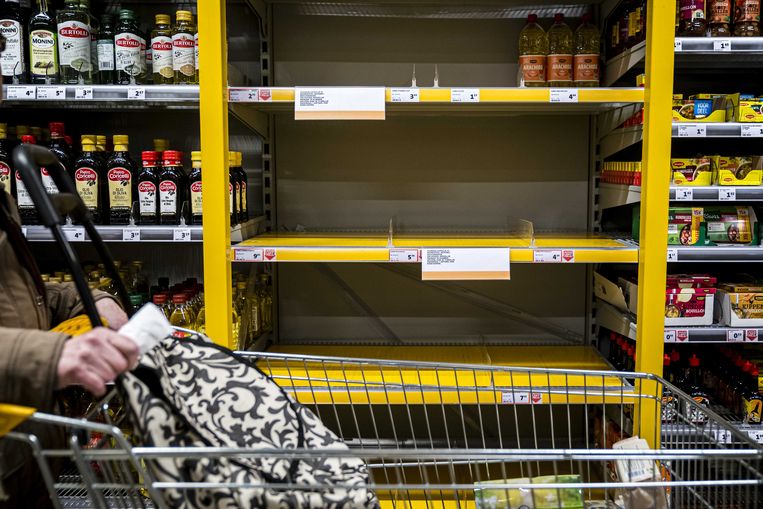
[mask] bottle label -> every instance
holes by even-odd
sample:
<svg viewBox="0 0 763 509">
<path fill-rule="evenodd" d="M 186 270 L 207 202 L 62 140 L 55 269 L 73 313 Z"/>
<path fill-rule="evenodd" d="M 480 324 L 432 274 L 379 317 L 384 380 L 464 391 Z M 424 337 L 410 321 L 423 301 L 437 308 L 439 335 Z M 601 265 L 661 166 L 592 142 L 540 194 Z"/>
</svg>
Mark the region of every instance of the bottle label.
<svg viewBox="0 0 763 509">
<path fill-rule="evenodd" d="M 247 185 L 246 183 L 242 183 L 240 187 L 240 191 L 242 199 L 242 212 L 247 210 Z"/>
<path fill-rule="evenodd" d="M 229 198 L 230 210 L 230 214 L 234 214 L 234 199 L 233 184 L 229 182 Z"/>
<path fill-rule="evenodd" d="M 57 187 L 52 177 L 47 169 L 43 167 L 40 168 L 41 173 L 41 177 L 44 189 L 49 194 L 54 194 L 59 192 Z"/>
<path fill-rule="evenodd" d="M 0 161 L 0 184 L 4 184 L 6 193 L 11 193 L 11 170 L 9 165 L 5 161 Z"/>
<path fill-rule="evenodd" d="M 170 180 L 160 181 L 159 188 L 160 210 L 160 214 L 173 214 L 177 213 L 177 186 L 175 182 Z"/>
<path fill-rule="evenodd" d="M 683 20 L 705 19 L 705 0 L 680 0 L 680 18 Z"/>
<path fill-rule="evenodd" d="M 573 55 L 559 54 L 554 55 L 549 55 L 547 60 L 548 74 L 548 81 L 572 81 L 573 61 Z"/>
<path fill-rule="evenodd" d="M 54 32 L 46 30 L 33 30 L 30 35 L 30 70 L 33 75 L 38 76 L 56 75 L 57 71 L 57 66 L 56 41 Z"/>
<path fill-rule="evenodd" d="M 546 72 L 546 55 L 523 55 L 519 57 L 519 64 L 523 77 L 524 83 L 541 83 L 545 82 Z"/>
<path fill-rule="evenodd" d="M 88 72 L 91 68 L 91 63 L 90 56 L 91 44 L 89 27 L 87 24 L 77 21 L 66 21 L 58 25 L 58 41 L 60 65 L 72 67 L 79 72 Z"/>
<path fill-rule="evenodd" d="M 629 13 L 628 24 L 628 37 L 635 37 L 640 29 L 640 9 L 635 9 Z"/>
<path fill-rule="evenodd" d="M 756 22 L 760 21 L 760 0 L 736 0 L 736 5 L 734 21 L 737 22 L 742 22 L 749 21 Z"/>
<path fill-rule="evenodd" d="M 197 73 L 199 70 L 199 45 L 198 32 L 194 34 L 194 51 L 195 69 Z"/>
<path fill-rule="evenodd" d="M 760 424 L 762 415 L 763 407 L 763 401 L 759 398 L 754 398 L 752 399 L 745 399 L 744 403 L 745 409 L 745 420 L 747 424 Z"/>
<path fill-rule="evenodd" d="M 579 54 L 574 56 L 574 82 L 593 82 L 598 83 L 600 78 L 599 62 L 600 58 L 598 54 Z"/>
<path fill-rule="evenodd" d="M 713 0 L 710 5 L 710 21 L 714 23 L 729 23 L 731 19 L 731 14 L 732 0 Z"/>
<path fill-rule="evenodd" d="M 132 174 L 127 168 L 121 167 L 116 167 L 108 170 L 107 174 L 109 190 L 109 204 L 110 208 L 123 207 L 130 209 L 132 206 Z"/>
<path fill-rule="evenodd" d="M 195 70 L 195 57 L 194 59 L 195 47 L 193 35 L 186 33 L 179 33 L 172 36 L 173 52 L 173 70 L 179 72 L 184 75 L 189 77 L 194 76 Z"/>
<path fill-rule="evenodd" d="M 192 214 L 197 215 L 202 215 L 202 181 L 198 181 L 191 184 L 190 189 L 190 196 L 191 208 Z"/>
<path fill-rule="evenodd" d="M 149 68 L 147 65 L 148 60 L 147 59 L 147 55 L 148 51 L 146 39 L 141 37 L 137 37 L 140 42 L 140 54 L 139 63 L 141 71 L 141 74 L 145 74 Z"/>
<path fill-rule="evenodd" d="M 168 36 L 157 36 L 152 39 L 151 46 L 153 56 L 152 65 L 154 74 L 159 74 L 164 78 L 173 78 L 173 49 L 172 38 Z"/>
<path fill-rule="evenodd" d="M 141 44 L 141 38 L 134 34 L 130 33 L 120 33 L 115 35 L 115 66 L 117 71 L 122 71 L 131 76 L 137 76 L 142 73 Z"/>
<path fill-rule="evenodd" d="M 156 205 L 157 201 L 156 190 L 156 186 L 153 182 L 147 181 L 143 181 L 138 185 L 139 203 L 139 212 L 141 216 L 156 216 Z"/>
<path fill-rule="evenodd" d="M 17 197 L 17 203 L 19 208 L 34 208 L 34 204 L 29 193 L 26 188 L 21 177 L 20 172 L 16 171 L 15 174 Z"/>
<path fill-rule="evenodd" d="M 17 21 L 3 18 L 0 22 L 0 34 L 5 37 L 6 41 L 5 50 L 0 55 L 0 66 L 3 76 L 11 76 L 23 74 L 25 69 L 25 62 L 22 37 L 22 25 Z"/>
<path fill-rule="evenodd" d="M 97 49 L 98 67 L 99 71 L 115 71 L 115 47 L 113 41 L 109 40 L 99 40 L 97 43 Z"/>
<path fill-rule="evenodd" d="M 77 168 L 74 174 L 76 190 L 86 206 L 91 209 L 96 209 L 98 206 L 98 193 L 99 189 L 98 182 L 98 174 L 94 169 L 87 167 Z"/>
</svg>

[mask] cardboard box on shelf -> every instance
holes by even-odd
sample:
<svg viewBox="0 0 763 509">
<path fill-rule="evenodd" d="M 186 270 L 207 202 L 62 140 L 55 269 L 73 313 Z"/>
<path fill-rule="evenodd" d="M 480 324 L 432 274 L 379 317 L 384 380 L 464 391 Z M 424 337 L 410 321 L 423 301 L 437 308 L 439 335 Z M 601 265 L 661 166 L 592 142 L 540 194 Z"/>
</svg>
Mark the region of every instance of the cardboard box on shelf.
<svg viewBox="0 0 763 509">
<path fill-rule="evenodd" d="M 716 309 L 716 318 L 719 324 L 732 327 L 763 327 L 763 287 L 755 287 L 745 286 L 735 287 L 731 285 L 722 285 L 717 294 Z"/>
<path fill-rule="evenodd" d="M 671 159 L 672 183 L 678 186 L 709 186 L 713 184 L 714 170 L 714 162 L 713 158 L 707 157 L 700 157 L 698 158 L 677 158 Z"/>
<path fill-rule="evenodd" d="M 760 186 L 763 182 L 763 156 L 736 157 L 720 156 L 712 156 L 716 173 L 716 177 L 715 182 L 721 186 Z"/>
</svg>

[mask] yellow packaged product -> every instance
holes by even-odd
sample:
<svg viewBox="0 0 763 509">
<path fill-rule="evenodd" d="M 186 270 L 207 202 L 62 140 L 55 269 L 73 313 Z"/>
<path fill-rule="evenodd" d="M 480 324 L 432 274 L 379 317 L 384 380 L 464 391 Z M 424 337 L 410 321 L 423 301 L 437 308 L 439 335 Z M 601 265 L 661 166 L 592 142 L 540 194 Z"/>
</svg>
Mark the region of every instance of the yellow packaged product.
<svg viewBox="0 0 763 509">
<path fill-rule="evenodd" d="M 756 97 L 754 98 L 741 99 L 739 105 L 739 122 L 745 123 L 750 122 L 763 122 L 763 98 Z"/>
<path fill-rule="evenodd" d="M 679 186 L 708 186 L 712 185 L 714 176 L 713 165 L 713 159 L 709 157 L 700 157 L 688 159 L 678 158 L 671 159 L 671 166 L 672 184 Z"/>
<path fill-rule="evenodd" d="M 698 94 L 691 96 L 687 99 L 683 99 L 683 95 L 677 94 L 673 96 L 672 118 L 674 122 L 732 122 L 736 120 L 739 112 L 739 94 Z"/>
<path fill-rule="evenodd" d="M 763 184 L 763 156 L 739 157 L 715 156 L 717 172 L 716 183 L 721 186 L 758 186 Z"/>
</svg>

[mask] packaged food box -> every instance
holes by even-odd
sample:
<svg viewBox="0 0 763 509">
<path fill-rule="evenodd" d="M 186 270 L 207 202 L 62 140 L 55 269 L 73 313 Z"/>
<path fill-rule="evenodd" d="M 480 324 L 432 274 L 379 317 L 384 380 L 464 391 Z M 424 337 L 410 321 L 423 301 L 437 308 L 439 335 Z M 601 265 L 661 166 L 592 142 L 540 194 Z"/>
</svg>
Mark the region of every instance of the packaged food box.
<svg viewBox="0 0 763 509">
<path fill-rule="evenodd" d="M 722 325 L 733 327 L 763 327 L 763 288 L 759 287 L 761 291 L 738 291 L 718 290 L 716 309 L 718 312 L 718 322 Z"/>
<path fill-rule="evenodd" d="M 704 212 L 702 207 L 670 207 L 668 218 L 668 245 L 684 245 L 691 246 L 704 244 L 704 231 L 701 227 L 703 222 L 703 216 Z"/>
<path fill-rule="evenodd" d="M 717 174 L 716 181 L 718 185 L 725 186 L 758 186 L 763 184 L 763 156 L 738 157 L 718 156 L 713 156 L 714 161 Z"/>
<path fill-rule="evenodd" d="M 582 483 L 579 475 L 549 475 L 530 478 L 520 478 L 504 480 L 484 481 L 475 483 L 475 509 L 508 509 L 524 507 L 538 509 L 584 509 L 583 491 L 579 488 L 543 488 L 544 484 Z M 531 489 L 499 488 L 491 488 L 490 484 L 539 484 L 538 488 Z"/>
<path fill-rule="evenodd" d="M 747 98 L 749 97 L 740 97 L 738 121 L 743 123 L 748 122 L 763 122 L 763 98 L 757 97 Z"/>
<path fill-rule="evenodd" d="M 703 218 L 706 228 L 705 236 L 708 243 L 717 244 L 743 244 L 758 245 L 757 219 L 751 207 L 743 206 L 725 206 L 723 207 L 704 207 Z"/>
<path fill-rule="evenodd" d="M 713 321 L 714 297 L 716 290 L 715 288 L 671 288 L 666 290 L 665 309 L 665 325 L 671 326 L 696 325 L 712 325 Z"/>
<path fill-rule="evenodd" d="M 677 158 L 671 159 L 672 181 L 673 185 L 686 186 L 709 186 L 713 184 L 714 168 L 714 159 L 710 157 L 700 157 L 698 158 Z"/>
<path fill-rule="evenodd" d="M 743 293 L 747 292 L 758 293 L 763 293 L 763 284 L 751 283 L 721 283 L 718 288 L 725 291 L 735 293 Z"/>
<path fill-rule="evenodd" d="M 717 278 L 712 276 L 703 274 L 699 275 L 681 274 L 677 274 L 673 275 L 668 275 L 666 281 L 666 288 L 711 288 L 716 286 L 717 282 Z"/>
<path fill-rule="evenodd" d="M 673 96 L 673 110 L 672 117 L 674 122 L 732 122 L 736 120 L 739 112 L 739 94 L 699 94 L 691 96 L 685 100 L 681 94 L 677 94 Z"/>
</svg>

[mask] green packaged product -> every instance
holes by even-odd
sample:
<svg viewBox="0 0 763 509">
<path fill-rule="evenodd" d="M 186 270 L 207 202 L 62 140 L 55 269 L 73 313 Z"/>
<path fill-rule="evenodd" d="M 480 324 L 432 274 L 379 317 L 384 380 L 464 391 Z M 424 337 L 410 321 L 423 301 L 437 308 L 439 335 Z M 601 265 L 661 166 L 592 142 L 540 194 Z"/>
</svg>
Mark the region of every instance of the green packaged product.
<svg viewBox="0 0 763 509">
<path fill-rule="evenodd" d="M 669 209 L 668 222 L 668 245 L 698 245 L 701 241 L 701 225 L 703 221 L 703 211 L 702 207 L 695 207 L 691 208 L 683 207 L 672 207 Z"/>
<path fill-rule="evenodd" d="M 707 226 L 706 238 L 709 242 L 717 244 L 746 244 L 757 243 L 757 236 L 754 231 L 757 223 L 754 211 L 750 207 L 740 206 L 728 206 L 724 207 L 704 207 L 704 220 Z"/>
<path fill-rule="evenodd" d="M 475 508 L 480 509 L 504 509 L 517 508 L 540 509 L 584 509 L 584 503 L 583 494 L 581 488 L 544 488 L 543 484 L 581 483 L 580 475 L 550 475 L 531 478 L 520 478 L 505 480 L 486 481 L 475 483 Z M 538 484 L 538 488 L 531 489 L 513 488 L 494 488 L 489 486 L 493 484 Z"/>
</svg>

